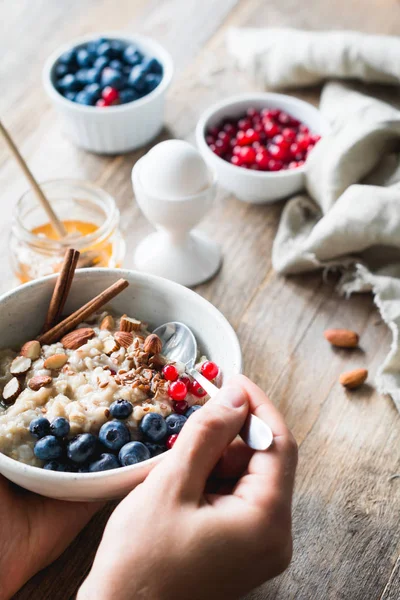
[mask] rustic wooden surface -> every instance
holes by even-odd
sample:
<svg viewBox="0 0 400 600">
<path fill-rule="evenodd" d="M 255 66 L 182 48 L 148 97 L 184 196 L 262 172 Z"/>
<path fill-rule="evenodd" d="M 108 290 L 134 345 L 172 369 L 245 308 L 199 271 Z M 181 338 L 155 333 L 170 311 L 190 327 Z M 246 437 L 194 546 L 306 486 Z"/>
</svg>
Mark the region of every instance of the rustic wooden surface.
<svg viewBox="0 0 400 600">
<path fill-rule="evenodd" d="M 380 321 L 369 296 L 357 296 L 347 300 L 336 296 L 333 283 L 324 283 L 319 274 L 283 279 L 271 269 L 271 247 L 282 206 L 247 206 L 222 191 L 214 208 L 205 220 L 203 229 L 222 243 L 225 257 L 223 268 L 215 279 L 197 290 L 221 309 L 237 330 L 243 349 L 246 373 L 266 390 L 283 413 L 301 448 L 294 507 L 295 553 L 288 572 L 249 595 L 248 600 L 337 600 L 394 600 L 400 598 L 400 479 L 390 479 L 399 469 L 400 418 L 390 399 L 379 396 L 373 388 L 373 377 L 390 343 L 389 333 Z M 131 266 L 133 247 L 151 229 L 133 201 L 130 179 L 132 164 L 148 149 L 114 158 L 96 156 L 76 149 L 62 134 L 57 117 L 43 91 L 40 79 L 42 62 L 57 45 L 86 32 L 120 29 L 153 35 L 171 51 L 176 64 L 176 77 L 169 94 L 166 127 L 160 139 L 173 136 L 192 140 L 195 123 L 202 110 L 214 101 L 230 94 L 258 88 L 246 76 L 237 74 L 224 50 L 224 35 L 229 25 L 288 26 L 313 29 L 351 28 L 371 32 L 400 34 L 400 3 L 396 0 L 337 0 L 333 2 L 286 0 L 88 0 L 57 2 L 50 0 L 2 0 L 0 4 L 3 25 L 2 44 L 0 114 L 39 180 L 70 176 L 92 180 L 114 195 L 123 214 L 123 227 L 128 240 L 127 267 Z M 38 575 L 17 594 L 16 599 L 65 600 L 73 597 L 91 562 L 107 517 L 107 510 L 96 518 L 56 563 Z M 10 287 L 12 278 L 7 258 L 8 236 L 14 203 L 27 186 L 1 147 L 0 162 L 0 187 L 2 194 L 0 292 Z M 361 333 L 362 349 L 356 352 L 332 351 L 321 335 L 326 326 L 350 326 Z M 355 365 L 370 368 L 370 384 L 349 395 L 337 383 L 339 373 Z M 319 89 L 301 91 L 296 95 L 318 103 Z"/>
</svg>

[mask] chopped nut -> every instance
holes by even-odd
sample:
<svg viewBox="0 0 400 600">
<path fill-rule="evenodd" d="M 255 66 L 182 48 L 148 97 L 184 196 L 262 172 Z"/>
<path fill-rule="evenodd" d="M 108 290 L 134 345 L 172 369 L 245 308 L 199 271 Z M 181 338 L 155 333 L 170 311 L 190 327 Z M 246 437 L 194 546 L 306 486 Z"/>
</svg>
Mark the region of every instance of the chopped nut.
<svg viewBox="0 0 400 600">
<path fill-rule="evenodd" d="M 120 347 L 119 343 L 112 337 L 111 338 L 107 338 L 104 342 L 103 346 L 103 350 L 105 354 L 109 355 L 118 350 Z"/>
<path fill-rule="evenodd" d="M 103 389 L 107 387 L 109 383 L 108 381 L 105 381 L 101 383 L 100 382 L 99 386 L 102 390 Z"/>
<path fill-rule="evenodd" d="M 102 321 L 100 325 L 100 329 L 103 330 L 110 330 L 114 329 L 115 325 L 115 323 L 114 319 L 111 315 L 107 315 Z"/>
<path fill-rule="evenodd" d="M 66 364 L 68 360 L 68 356 L 63 353 L 59 353 L 61 354 L 55 354 L 47 358 L 44 362 L 44 368 L 52 370 L 56 370 L 61 368 Z"/>
<path fill-rule="evenodd" d="M 146 353 L 153 354 L 158 354 L 161 352 L 162 348 L 162 343 L 160 338 L 155 334 L 151 334 L 145 339 L 144 344 L 144 350 Z"/>
<path fill-rule="evenodd" d="M 127 348 L 132 344 L 133 340 L 133 335 L 131 332 L 119 331 L 117 332 L 116 332 L 114 337 L 120 346 Z"/>
<path fill-rule="evenodd" d="M 23 356 L 17 356 L 12 362 L 10 366 L 10 370 L 11 374 L 18 376 L 25 374 L 30 368 L 32 363 L 31 359 Z"/>
<path fill-rule="evenodd" d="M 108 408 L 107 407 L 104 411 L 104 416 L 105 414 L 106 418 L 109 418 L 110 414 L 110 412 Z"/>
<path fill-rule="evenodd" d="M 18 397 L 22 390 L 22 386 L 20 381 L 14 376 L 5 386 L 3 392 L 3 400 L 5 404 L 9 405 L 13 403 Z"/>
<path fill-rule="evenodd" d="M 36 340 L 32 340 L 25 343 L 22 347 L 20 353 L 23 356 L 32 360 L 36 360 L 40 355 L 41 351 L 41 347 L 40 343 Z"/>
<path fill-rule="evenodd" d="M 50 376 L 44 375 L 37 375 L 30 379 L 28 383 L 29 388 L 33 390 L 33 391 L 37 391 L 43 387 L 47 386 L 48 385 L 52 382 L 52 378 Z"/>
<path fill-rule="evenodd" d="M 121 318 L 120 323 L 120 331 L 126 332 L 139 331 L 142 325 L 141 321 L 128 317 L 124 314 Z"/>
</svg>

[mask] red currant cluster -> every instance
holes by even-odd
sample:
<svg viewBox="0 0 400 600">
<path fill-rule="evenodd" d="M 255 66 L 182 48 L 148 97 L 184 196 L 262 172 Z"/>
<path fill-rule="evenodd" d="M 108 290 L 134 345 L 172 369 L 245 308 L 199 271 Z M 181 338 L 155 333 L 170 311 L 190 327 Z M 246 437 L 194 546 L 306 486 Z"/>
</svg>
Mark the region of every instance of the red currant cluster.
<svg viewBox="0 0 400 600">
<path fill-rule="evenodd" d="M 236 166 L 252 170 L 267 171 L 277 171 L 296 168 L 303 165 L 309 153 L 316 143 L 320 140 L 320 136 L 311 133 L 308 127 L 287 113 L 281 110 L 267 108 L 260 110 L 249 108 L 244 115 L 237 119 L 226 119 L 217 126 L 210 128 L 207 132 L 205 139 L 211 150 L 218 156 Z"/>
<path fill-rule="evenodd" d="M 179 376 L 179 373 L 174 364 L 168 364 L 163 369 L 163 375 L 166 380 L 170 382 L 168 394 L 173 401 L 174 399 L 174 411 L 179 414 L 185 414 L 189 406 L 185 399 L 188 393 L 190 393 L 199 398 L 203 397 L 207 394 L 197 381 L 191 379 L 185 375 Z M 213 362 L 209 361 L 205 361 L 201 366 L 200 370 L 201 374 L 209 380 L 212 380 L 216 378 L 219 372 L 218 366 Z"/>
</svg>

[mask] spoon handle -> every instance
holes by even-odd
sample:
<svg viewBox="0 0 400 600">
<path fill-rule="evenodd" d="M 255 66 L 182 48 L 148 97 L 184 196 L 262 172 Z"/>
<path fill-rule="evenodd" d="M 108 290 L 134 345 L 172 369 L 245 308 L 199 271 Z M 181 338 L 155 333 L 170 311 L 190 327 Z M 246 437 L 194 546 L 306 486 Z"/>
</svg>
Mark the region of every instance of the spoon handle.
<svg viewBox="0 0 400 600">
<path fill-rule="evenodd" d="M 245 443 L 251 448 L 255 450 L 266 450 L 271 446 L 273 439 L 273 435 L 271 429 L 266 423 L 256 416 L 252 414 L 249 414 L 243 427 L 239 434 Z M 214 397 L 218 393 L 219 389 L 194 368 L 188 368 L 187 372 L 200 384 L 210 397 Z"/>
</svg>

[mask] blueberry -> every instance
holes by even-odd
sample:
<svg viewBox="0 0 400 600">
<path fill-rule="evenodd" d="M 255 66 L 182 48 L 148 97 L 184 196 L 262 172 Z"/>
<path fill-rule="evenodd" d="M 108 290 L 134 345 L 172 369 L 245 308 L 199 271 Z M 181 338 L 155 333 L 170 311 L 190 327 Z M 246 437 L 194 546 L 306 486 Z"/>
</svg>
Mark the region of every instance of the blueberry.
<svg viewBox="0 0 400 600">
<path fill-rule="evenodd" d="M 126 466 L 139 463 L 150 458 L 150 451 L 142 442 L 134 441 L 127 444 L 122 447 L 119 453 L 119 460 L 122 466 Z"/>
<path fill-rule="evenodd" d="M 64 438 L 69 434 L 70 430 L 70 425 L 67 419 L 59 417 L 51 422 L 50 429 L 52 435 L 59 438 Z"/>
<path fill-rule="evenodd" d="M 123 74 L 127 75 L 128 76 L 130 75 L 132 68 L 132 66 L 126 65 L 124 65 L 122 70 Z"/>
<path fill-rule="evenodd" d="M 83 48 L 82 48 L 77 51 L 76 57 L 78 65 L 85 68 L 86 68 L 91 66 L 92 62 L 92 60 L 87 50 Z"/>
<path fill-rule="evenodd" d="M 42 460 L 47 460 L 45 461 L 56 459 L 61 457 L 63 450 L 60 442 L 57 438 L 52 435 L 48 435 L 38 440 L 34 447 L 34 453 L 36 457 Z"/>
<path fill-rule="evenodd" d="M 69 459 L 75 463 L 80 464 L 84 463 L 94 455 L 97 449 L 98 440 L 95 436 L 89 433 L 84 433 L 77 436 L 69 442 L 67 450 L 67 454 Z"/>
<path fill-rule="evenodd" d="M 90 95 L 88 94 L 83 90 L 77 94 L 74 101 L 80 104 L 90 106 L 94 104 Z"/>
<path fill-rule="evenodd" d="M 146 87 L 146 91 L 149 93 L 155 89 L 159 84 L 161 80 L 161 76 L 151 73 L 150 73 L 145 76 Z"/>
<path fill-rule="evenodd" d="M 39 418 L 32 420 L 29 426 L 29 430 L 32 435 L 37 438 L 42 438 L 50 433 L 50 423 L 47 418 L 39 417 Z"/>
<path fill-rule="evenodd" d="M 108 58 L 112 58 L 113 56 L 113 50 L 109 42 L 105 41 L 99 45 L 97 49 L 97 52 L 98 56 L 103 56 Z"/>
<path fill-rule="evenodd" d="M 104 56 L 99 56 L 95 61 L 93 65 L 93 67 L 100 70 L 107 66 L 109 64 L 109 60 Z"/>
<path fill-rule="evenodd" d="M 185 424 L 187 420 L 186 416 L 178 414 L 173 413 L 167 417 L 165 421 L 167 426 L 167 435 L 179 434 Z"/>
<path fill-rule="evenodd" d="M 134 45 L 130 45 L 125 48 L 125 49 L 123 53 L 123 58 L 125 62 L 132 66 L 134 66 L 138 65 L 142 62 L 143 58 L 143 56 L 139 50 Z"/>
<path fill-rule="evenodd" d="M 46 462 L 43 467 L 44 469 L 54 471 L 65 472 L 69 471 L 69 470 L 68 466 L 56 460 L 51 460 L 47 462 Z"/>
<path fill-rule="evenodd" d="M 129 76 L 129 83 L 137 92 L 141 93 L 145 92 L 147 88 L 146 77 L 146 72 L 141 65 L 136 65 L 132 70 Z"/>
<path fill-rule="evenodd" d="M 140 430 L 150 441 L 154 442 L 158 442 L 166 436 L 167 432 L 167 427 L 165 419 L 160 414 L 156 413 L 147 413 L 143 418 L 140 424 Z"/>
<path fill-rule="evenodd" d="M 186 418 L 188 418 L 195 412 L 201 408 L 203 407 L 200 405 L 194 405 L 188 409 L 185 414 Z"/>
<path fill-rule="evenodd" d="M 74 75 L 70 74 L 66 74 L 60 81 L 59 84 L 62 89 L 66 92 L 74 91 L 78 91 L 81 87 L 81 85 Z"/>
<path fill-rule="evenodd" d="M 75 74 L 76 79 L 81 85 L 82 88 L 87 82 L 87 76 L 88 70 L 86 69 L 79 69 Z"/>
<path fill-rule="evenodd" d="M 123 67 L 123 63 L 119 60 L 115 59 L 109 63 L 109 67 L 113 69 L 118 71 L 122 71 Z"/>
<path fill-rule="evenodd" d="M 97 54 L 97 49 L 101 42 L 97 41 L 90 41 L 92 42 L 88 42 L 86 46 L 86 50 L 93 61 L 96 58 Z"/>
<path fill-rule="evenodd" d="M 122 55 L 125 49 L 125 45 L 122 41 L 118 40 L 111 40 L 110 45 L 112 50 L 113 56 L 114 57 L 119 59 Z"/>
<path fill-rule="evenodd" d="M 108 453 L 104 453 L 100 455 L 98 460 L 90 464 L 88 468 L 88 472 L 96 472 L 108 470 L 118 468 L 121 466 L 116 456 Z"/>
<path fill-rule="evenodd" d="M 162 75 L 163 71 L 163 67 L 157 59 L 153 57 L 154 58 L 147 58 L 143 61 L 142 65 L 144 69 L 145 69 L 147 73 L 151 73 L 159 75 Z"/>
<path fill-rule="evenodd" d="M 124 80 L 121 74 L 117 71 L 107 66 L 102 72 L 101 77 L 101 84 L 103 87 L 110 86 L 116 89 L 121 89 L 124 85 Z"/>
<path fill-rule="evenodd" d="M 120 103 L 123 104 L 131 102 L 139 98 L 139 94 L 134 90 L 130 88 L 127 88 L 120 91 Z"/>
<path fill-rule="evenodd" d="M 86 75 L 86 81 L 88 84 L 99 83 L 101 74 L 101 69 L 96 68 L 92 68 L 87 70 Z"/>
<path fill-rule="evenodd" d="M 91 99 L 91 103 L 93 104 L 100 98 L 101 94 L 101 88 L 99 84 L 97 83 L 93 83 L 89 85 L 87 85 L 84 89 L 85 93 L 89 95 Z"/>
<path fill-rule="evenodd" d="M 67 65 L 62 63 L 58 63 L 55 67 L 54 71 L 56 76 L 56 77 L 60 78 L 67 74 L 68 72 L 68 67 Z"/>
<path fill-rule="evenodd" d="M 76 93 L 74 92 L 68 92 L 66 93 L 65 94 L 65 98 L 66 98 L 71 101 L 75 101 L 76 95 Z"/>
<path fill-rule="evenodd" d="M 128 429 L 125 424 L 120 421 L 109 421 L 103 425 L 100 429 L 99 434 L 99 438 L 105 447 L 113 451 L 118 451 L 126 444 L 130 441 L 130 433 Z"/>
<path fill-rule="evenodd" d="M 155 443 L 148 442 L 144 442 L 145 446 L 147 447 L 150 452 L 151 457 L 153 457 L 163 453 L 166 451 L 166 447 L 164 445 Z"/>
<path fill-rule="evenodd" d="M 59 62 L 63 63 L 64 64 L 70 65 L 75 62 L 76 55 L 75 50 L 76 49 L 71 49 L 71 50 L 64 52 L 59 58 Z"/>
<path fill-rule="evenodd" d="M 133 410 L 133 405 L 128 400 L 121 399 L 112 403 L 109 410 L 112 417 L 118 419 L 126 419 L 132 414 Z"/>
</svg>

